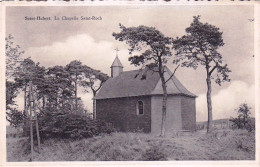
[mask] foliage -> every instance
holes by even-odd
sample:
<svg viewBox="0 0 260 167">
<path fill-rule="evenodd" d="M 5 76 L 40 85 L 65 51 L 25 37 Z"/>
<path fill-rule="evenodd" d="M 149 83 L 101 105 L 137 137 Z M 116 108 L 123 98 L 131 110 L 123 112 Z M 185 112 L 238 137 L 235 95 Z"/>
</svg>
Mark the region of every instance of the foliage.
<svg viewBox="0 0 260 167">
<path fill-rule="evenodd" d="M 163 152 L 162 152 L 158 146 L 152 146 L 152 147 L 146 150 L 142 156 L 142 160 L 149 161 L 158 161 L 167 160 L 167 155 Z"/>
<path fill-rule="evenodd" d="M 16 72 L 14 74 L 14 79 L 15 83 L 20 87 L 18 88 L 23 88 L 28 86 L 29 81 L 32 81 L 34 85 L 37 85 L 37 83 L 41 84 L 44 83 L 44 67 L 40 67 L 39 64 L 40 63 L 35 63 L 31 58 L 27 58 L 20 62 L 20 63 L 18 67 L 17 68 Z"/>
<path fill-rule="evenodd" d="M 231 72 L 227 65 L 223 63 L 223 59 L 221 54 L 217 50 L 224 45 L 222 36 L 223 32 L 220 32 L 219 28 L 213 25 L 206 23 L 202 23 L 200 20 L 200 16 L 194 16 L 193 21 L 187 29 L 186 27 L 186 35 L 182 36 L 181 38 L 177 37 L 173 42 L 173 47 L 176 51 L 176 58 L 172 63 L 181 63 L 183 67 L 191 67 L 195 69 L 200 65 L 205 67 L 206 72 L 207 92 L 208 117 L 208 124 L 207 131 L 209 132 L 211 128 L 212 116 L 211 91 L 211 80 L 214 79 L 217 84 L 221 85 L 221 83 L 226 81 L 230 82 L 229 73 Z M 212 76 L 213 72 L 217 72 L 215 76 Z"/>
<path fill-rule="evenodd" d="M 72 84 L 72 80 L 70 79 L 69 72 L 62 66 L 55 66 L 53 67 L 49 67 L 46 72 L 46 77 L 48 84 L 45 85 L 42 90 L 45 91 L 41 93 L 43 93 L 44 97 L 48 99 L 47 108 L 48 109 L 54 111 L 59 111 L 57 110 L 65 111 L 65 106 L 70 103 L 70 98 L 72 97 L 73 93 L 74 86 Z"/>
<path fill-rule="evenodd" d="M 237 112 L 238 116 L 237 118 L 231 118 L 230 121 L 233 122 L 233 126 L 234 128 L 243 129 L 247 129 L 249 131 L 255 130 L 255 128 L 254 119 L 253 121 L 250 117 L 251 113 L 250 111 L 252 109 L 245 103 L 244 103 L 240 105 L 238 109 L 234 110 Z"/>
<path fill-rule="evenodd" d="M 177 57 L 174 61 L 174 63 L 182 61 L 182 66 L 188 67 L 192 67 L 195 69 L 200 65 L 205 66 L 207 73 L 210 77 L 214 78 L 211 74 L 217 69 L 217 74 L 214 81 L 221 86 L 221 82 L 230 81 L 228 73 L 231 72 L 227 66 L 227 64 L 223 64 L 223 59 L 221 54 L 216 50 L 225 45 L 222 38 L 222 34 L 217 27 L 209 24 L 200 22 L 200 16 L 194 16 L 193 22 L 191 23 L 190 27 L 186 28 L 187 35 L 182 36 L 181 38 L 176 38 L 173 43 L 173 47 L 176 51 L 176 57 Z"/>
<path fill-rule="evenodd" d="M 46 68 L 38 63 L 34 62 L 31 58 L 26 58 L 17 66 L 16 71 L 13 75 L 14 77 L 14 82 L 8 81 L 7 86 L 11 88 L 7 90 L 8 104 L 15 102 L 11 101 L 15 98 L 17 93 L 21 90 L 25 91 L 29 86 L 29 81 L 31 81 L 35 88 L 36 101 L 38 101 L 37 110 L 40 110 L 42 112 L 47 111 L 56 112 L 60 111 L 64 112 L 71 111 L 69 112 L 77 111 L 76 108 L 82 111 L 82 105 L 80 97 L 77 97 L 77 85 L 83 86 L 86 88 L 90 87 L 94 90 L 99 80 L 103 83 L 107 79 L 107 75 L 97 70 L 93 70 L 93 69 L 84 65 L 79 61 L 74 61 L 70 62 L 67 66 L 55 66 Z M 91 72 L 91 79 L 87 81 L 86 76 L 90 76 Z M 29 96 L 27 92 L 24 97 L 25 99 Z M 81 84 L 84 80 L 85 84 Z M 100 89 L 102 84 L 100 84 L 99 89 Z"/>
<path fill-rule="evenodd" d="M 35 99 L 35 105 L 37 113 L 42 114 L 50 112 L 60 112 L 65 113 L 69 112 L 75 114 L 86 115 L 87 110 L 85 109 L 82 101 L 77 95 L 78 85 L 82 86 L 86 89 L 90 87 L 94 95 L 101 87 L 103 82 L 104 82 L 108 79 L 107 75 L 98 70 L 95 70 L 83 64 L 77 60 L 71 61 L 67 66 L 57 66 L 46 68 L 44 66 L 40 66 L 40 62 L 35 62 L 30 58 L 20 59 L 24 51 L 20 51 L 20 46 L 18 45 L 14 46 L 13 38 L 10 34 L 6 39 L 6 77 L 7 75 L 6 84 L 6 98 L 7 120 L 14 126 L 16 126 L 23 121 L 23 115 L 26 116 L 26 109 L 29 105 L 28 99 L 29 95 L 28 89 L 29 87 L 29 82 L 32 81 L 33 87 L 33 96 Z M 24 109 L 23 113 L 12 107 L 16 105 L 14 100 L 20 91 L 24 91 Z M 93 125 L 99 125 L 100 122 L 92 122 L 87 118 Z M 55 122 L 55 120 L 51 119 Z"/>
<path fill-rule="evenodd" d="M 40 136 L 43 138 L 71 138 L 76 139 L 92 137 L 98 135 L 102 133 L 106 133 L 111 134 L 114 130 L 114 129 L 111 124 L 109 124 L 99 120 L 93 120 L 88 117 L 84 116 L 81 116 L 69 113 L 55 113 L 47 112 L 43 114 L 42 114 L 38 117 L 39 123 L 40 132 Z"/>
<path fill-rule="evenodd" d="M 24 116 L 22 112 L 23 111 L 19 111 L 16 109 L 10 108 L 8 113 L 7 111 L 6 114 L 6 119 L 9 121 L 10 125 L 16 128 L 20 126 L 23 122 L 24 120 Z"/>
<path fill-rule="evenodd" d="M 6 80 L 6 108 L 7 110 L 11 108 L 11 106 L 15 105 L 14 97 L 15 99 L 18 93 L 17 88 L 18 90 L 17 84 L 15 84 L 15 82 L 10 81 Z"/>
<path fill-rule="evenodd" d="M 80 83 L 82 86 L 86 88 L 90 88 L 92 90 L 93 96 L 95 96 L 97 92 L 101 88 L 103 83 L 109 78 L 107 74 L 105 74 L 98 70 L 95 70 L 89 67 L 85 66 L 85 69 L 83 73 L 83 78 L 81 82 Z"/>
<path fill-rule="evenodd" d="M 119 24 L 121 32 L 112 34 L 115 38 L 115 39 L 123 42 L 124 40 L 129 46 L 129 52 L 131 56 L 129 60 L 133 65 L 138 66 L 142 66 L 141 69 L 145 67 L 149 70 L 159 73 L 160 78 L 162 83 L 163 93 L 162 117 L 161 132 L 161 136 L 165 136 L 165 129 L 166 109 L 167 97 L 166 82 L 167 82 L 164 76 L 165 69 L 164 66 L 167 62 L 167 61 L 172 55 L 170 48 L 172 42 L 172 38 L 164 36 L 160 31 L 153 27 L 149 27 L 141 25 L 137 27 L 131 27 L 127 28 L 121 24 Z M 132 55 L 133 51 L 141 52 L 140 55 Z M 145 79 L 145 75 L 140 78 Z"/>
<path fill-rule="evenodd" d="M 18 93 L 18 88 L 16 83 L 11 81 L 6 80 L 6 111 L 7 109 L 6 116 L 7 114 L 6 118 L 8 122 L 9 120 L 10 125 L 16 128 L 20 125 L 23 121 L 24 116 L 22 112 L 17 110 L 14 106 L 15 106 L 15 104 L 14 97 L 15 99 Z"/>
<path fill-rule="evenodd" d="M 74 109 L 77 113 L 78 107 L 78 96 L 77 98 L 78 85 L 82 79 L 83 73 L 84 71 L 88 70 L 86 66 L 82 65 L 82 62 L 81 62 L 77 60 L 73 60 L 75 61 L 71 61 L 68 65 L 66 65 L 65 69 L 68 73 L 69 75 L 69 79 L 73 82 L 74 90 L 73 88 L 74 98 L 75 102 Z"/>
<path fill-rule="evenodd" d="M 21 59 L 21 57 L 24 53 L 24 51 L 20 51 L 20 46 L 18 45 L 14 46 L 14 42 L 13 41 L 14 37 L 10 34 L 5 38 L 5 46 L 6 66 L 6 78 L 8 79 L 12 78 L 14 72 L 15 72 L 17 65 L 18 67 L 19 62 Z"/>
<path fill-rule="evenodd" d="M 15 104 L 16 106 L 14 99 L 17 97 L 19 86 L 20 85 L 13 81 L 14 75 L 16 71 L 22 56 L 24 53 L 24 51 L 20 51 L 20 46 L 18 45 L 14 46 L 13 37 L 10 33 L 5 39 L 5 43 L 6 73 L 6 110 L 7 110 L 6 114 L 7 114 L 6 118 L 10 123 L 10 125 L 16 128 L 17 127 L 21 124 L 23 120 L 23 113 L 14 108 Z"/>
<path fill-rule="evenodd" d="M 105 74 L 98 70 L 93 69 L 87 66 L 84 66 L 85 70 L 84 70 L 82 79 L 79 84 L 85 88 L 85 91 L 89 91 L 86 89 L 90 88 L 92 92 L 93 96 L 94 97 L 95 97 L 97 93 L 101 88 L 104 82 L 109 78 L 107 74 Z M 96 108 L 95 100 L 93 100 L 93 119 L 96 119 L 96 112 L 95 106 Z"/>
<path fill-rule="evenodd" d="M 143 26 L 143 25 L 136 27 L 131 27 L 127 28 L 124 26 L 120 24 L 121 33 L 115 33 L 111 34 L 115 37 L 116 40 L 122 41 L 126 41 L 126 42 L 129 46 L 129 52 L 131 56 L 134 51 L 144 51 L 140 55 L 136 55 L 129 57 L 129 62 L 130 60 L 132 65 L 133 64 L 137 66 L 144 64 L 148 67 L 152 64 L 157 66 L 168 63 L 167 62 L 167 58 L 172 56 L 170 49 L 171 42 L 171 38 L 167 37 L 166 37 L 159 31 L 156 28 L 152 27 Z"/>
</svg>

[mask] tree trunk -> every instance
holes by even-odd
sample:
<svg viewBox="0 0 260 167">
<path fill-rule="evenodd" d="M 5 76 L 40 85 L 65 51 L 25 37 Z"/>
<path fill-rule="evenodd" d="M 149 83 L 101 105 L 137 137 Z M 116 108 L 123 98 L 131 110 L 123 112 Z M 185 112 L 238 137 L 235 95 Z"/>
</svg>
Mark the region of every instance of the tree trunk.
<svg viewBox="0 0 260 167">
<path fill-rule="evenodd" d="M 206 78 L 207 86 L 207 100 L 208 114 L 208 118 L 207 129 L 207 133 L 209 133 L 212 129 L 212 108 L 211 93 L 211 80 L 209 75 L 207 75 L 207 80 Z"/>
<path fill-rule="evenodd" d="M 160 136 L 164 137 L 165 135 L 166 121 L 166 112 L 167 98 L 167 94 L 165 82 L 163 85 L 162 83 L 163 89 L 163 99 L 162 114 L 162 119 L 161 132 Z"/>
<path fill-rule="evenodd" d="M 24 91 L 24 116 L 28 117 L 27 116 L 27 113 L 26 108 L 27 104 L 26 101 L 27 94 L 26 93 L 27 86 L 25 84 Z"/>
<path fill-rule="evenodd" d="M 77 92 L 77 78 L 76 76 L 75 87 L 75 110 L 77 111 L 75 111 L 77 114 L 78 105 Z"/>
<path fill-rule="evenodd" d="M 162 82 L 163 94 L 162 110 L 162 117 L 161 128 L 161 132 L 160 136 L 163 137 L 165 136 L 166 126 L 166 114 L 167 98 L 167 92 L 165 80 L 164 75 L 164 69 L 162 66 L 162 70 L 160 76 Z"/>
<path fill-rule="evenodd" d="M 42 99 L 43 107 L 42 105 L 43 112 L 45 108 L 45 96 L 43 96 Z"/>
<path fill-rule="evenodd" d="M 27 100 L 26 102 L 27 98 L 27 92 L 26 94 L 27 85 L 25 85 L 24 90 L 24 118 L 23 122 L 24 124 L 23 131 L 23 135 L 27 135 L 28 129 L 27 131 L 28 124 L 28 120 L 27 122 L 28 117 L 27 104 Z"/>
<path fill-rule="evenodd" d="M 94 98 L 96 96 L 96 92 L 94 90 L 93 92 L 93 120 L 97 119 L 96 118 L 96 100 Z"/>
</svg>

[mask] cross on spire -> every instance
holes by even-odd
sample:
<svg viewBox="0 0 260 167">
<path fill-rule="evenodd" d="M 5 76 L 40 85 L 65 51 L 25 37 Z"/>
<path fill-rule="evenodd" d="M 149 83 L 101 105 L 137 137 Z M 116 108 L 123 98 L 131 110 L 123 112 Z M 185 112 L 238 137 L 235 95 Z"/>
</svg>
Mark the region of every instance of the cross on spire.
<svg viewBox="0 0 260 167">
<path fill-rule="evenodd" d="M 118 52 L 120 51 L 117 46 L 114 50 L 116 51 L 116 56 L 118 56 Z"/>
</svg>

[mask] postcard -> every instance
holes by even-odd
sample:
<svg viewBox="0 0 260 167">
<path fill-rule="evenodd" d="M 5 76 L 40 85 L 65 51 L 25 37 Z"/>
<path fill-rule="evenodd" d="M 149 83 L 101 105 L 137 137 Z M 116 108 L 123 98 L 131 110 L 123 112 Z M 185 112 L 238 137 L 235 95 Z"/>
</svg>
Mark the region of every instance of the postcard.
<svg viewBox="0 0 260 167">
<path fill-rule="evenodd" d="M 159 1 L 155 2 L 130 1 L 114 2 L 49 2 L 5 2 L 1 4 L 2 35 L 1 78 L 1 156 L 1 165 L 6 166 L 53 166 L 72 165 L 79 166 L 88 165 L 92 166 L 157 165 L 181 165 L 188 166 L 215 165 L 228 166 L 232 165 L 259 166 L 259 84 L 259 2 L 192 2 L 188 1 L 172 2 Z"/>
</svg>

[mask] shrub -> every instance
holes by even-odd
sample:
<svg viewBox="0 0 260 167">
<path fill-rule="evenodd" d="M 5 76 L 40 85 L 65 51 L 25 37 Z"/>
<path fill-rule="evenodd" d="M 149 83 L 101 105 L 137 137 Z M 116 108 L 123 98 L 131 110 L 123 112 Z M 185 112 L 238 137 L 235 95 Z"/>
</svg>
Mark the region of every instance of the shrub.
<svg viewBox="0 0 260 167">
<path fill-rule="evenodd" d="M 248 122 L 246 127 L 245 127 L 248 132 L 251 132 L 255 130 L 255 120 L 254 119 L 250 119 Z"/>
<path fill-rule="evenodd" d="M 255 128 L 254 122 L 250 117 L 251 112 L 250 114 L 250 112 L 251 108 L 245 103 L 244 103 L 240 105 L 238 109 L 234 110 L 237 112 L 238 116 L 237 118 L 232 118 L 229 120 L 233 123 L 232 128 L 243 129 L 245 129 L 249 131 L 253 131 Z"/>
<path fill-rule="evenodd" d="M 160 161 L 167 160 L 167 158 L 166 154 L 161 151 L 158 146 L 152 146 L 152 147 L 146 150 L 142 156 L 142 160 L 149 161 Z"/>
<path fill-rule="evenodd" d="M 11 112 L 6 112 L 6 119 L 9 121 L 10 125 L 16 128 L 20 126 L 23 122 L 24 118 L 24 116 L 22 112 L 23 111 L 18 111 L 17 109 L 9 108 L 9 111 Z"/>
<path fill-rule="evenodd" d="M 39 129 L 41 138 L 71 138 L 76 139 L 92 137 L 101 133 L 105 133 L 109 134 L 115 131 L 112 125 L 100 120 L 93 120 L 88 117 L 84 116 L 81 116 L 69 113 L 52 113 L 48 112 L 46 113 L 38 116 L 39 124 Z"/>
</svg>

